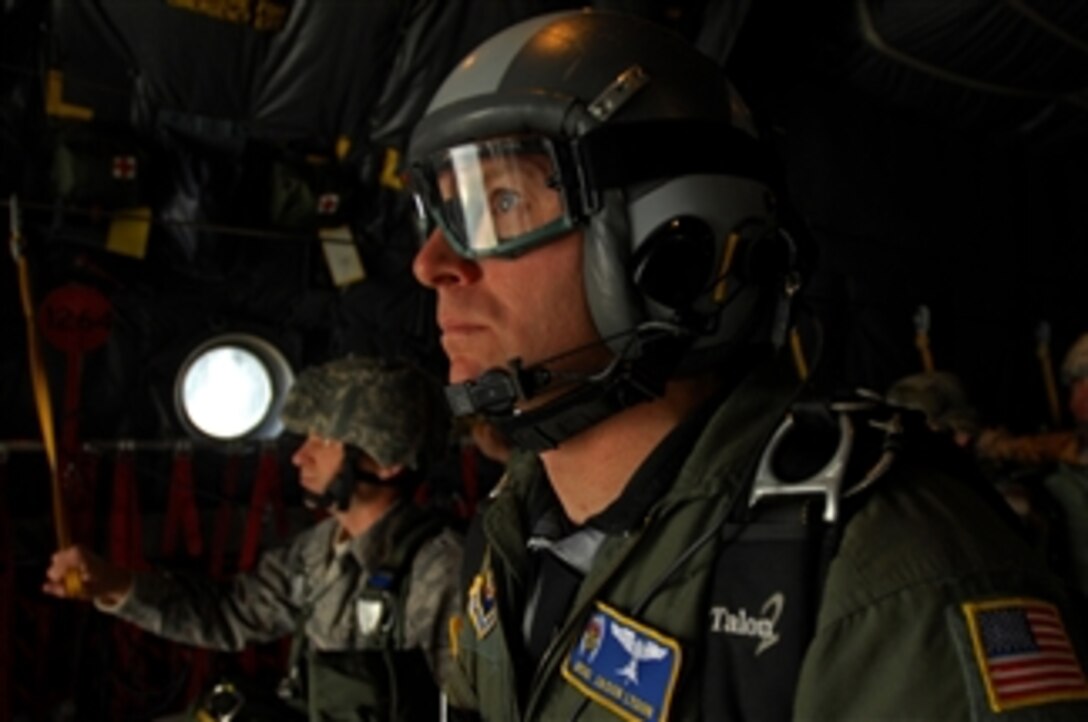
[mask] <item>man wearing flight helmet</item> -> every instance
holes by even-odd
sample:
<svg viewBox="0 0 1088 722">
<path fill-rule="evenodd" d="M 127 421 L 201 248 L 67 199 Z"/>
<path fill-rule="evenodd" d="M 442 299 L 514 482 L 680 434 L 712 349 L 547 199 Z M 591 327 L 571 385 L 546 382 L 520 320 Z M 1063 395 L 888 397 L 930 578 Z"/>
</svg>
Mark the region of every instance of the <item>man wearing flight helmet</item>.
<svg viewBox="0 0 1088 722">
<path fill-rule="evenodd" d="M 437 517 L 412 504 L 411 491 L 436 453 L 442 453 L 447 416 L 433 380 L 410 364 L 367 357 L 347 357 L 302 371 L 290 390 L 281 415 L 287 429 L 303 436 L 292 458 L 309 501 L 330 511 L 328 517 L 281 547 L 264 552 L 252 571 L 237 575 L 228 587 L 162 572 L 136 573 L 116 567 L 78 546 L 57 553 L 47 574 L 45 591 L 64 597 L 63 579 L 70 568 L 82 572 L 85 588 L 98 607 L 155 634 L 178 642 L 234 652 L 250 642 L 266 642 L 294 634 L 289 672 L 278 693 L 291 706 L 312 720 L 434 720 L 439 713 L 439 688 L 449 674 L 447 622 L 457 609 L 457 575 L 462 556 L 460 538 Z M 264 719 L 274 712 L 235 680 L 217 686 L 201 703 L 202 719 Z"/>
<path fill-rule="evenodd" d="M 418 281 L 436 292 L 441 341 L 450 363 L 448 400 L 456 414 L 481 414 L 520 449 L 469 537 L 464 618 L 455 625 L 460 694 L 488 720 L 884 718 L 965 719 L 1003 712 L 1071 719 L 1084 714 L 1088 685 L 1071 644 L 1063 591 L 1009 530 L 999 509 L 953 475 L 895 461 L 894 445 L 861 455 L 851 440 L 876 433 L 851 421 L 858 409 L 884 413 L 876 401 L 822 409 L 834 435 L 826 463 L 787 432 L 805 416 L 797 402 L 800 386 L 786 346 L 803 253 L 784 223 L 780 187 L 746 108 L 716 66 L 666 29 L 634 17 L 591 10 L 542 16 L 512 26 L 480 45 L 446 78 L 414 132 L 408 154 L 413 187 L 427 235 L 413 266 Z M 1027 689 L 1004 681 L 1001 656 L 1045 628 L 1063 660 L 1057 673 L 1021 647 L 1037 680 Z"/>
</svg>

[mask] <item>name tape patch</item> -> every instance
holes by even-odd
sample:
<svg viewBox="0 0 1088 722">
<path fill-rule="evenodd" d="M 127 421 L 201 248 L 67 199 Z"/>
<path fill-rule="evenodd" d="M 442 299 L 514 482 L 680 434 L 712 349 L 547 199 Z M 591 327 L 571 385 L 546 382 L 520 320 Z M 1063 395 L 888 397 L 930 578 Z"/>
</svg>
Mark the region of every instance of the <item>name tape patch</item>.
<svg viewBox="0 0 1088 722">
<path fill-rule="evenodd" d="M 620 613 L 607 605 L 598 602 L 594 613 L 590 615 L 581 635 L 571 650 L 561 670 L 565 679 L 584 694 L 627 721 L 666 721 L 681 662 L 681 649 L 677 641 Z"/>
</svg>

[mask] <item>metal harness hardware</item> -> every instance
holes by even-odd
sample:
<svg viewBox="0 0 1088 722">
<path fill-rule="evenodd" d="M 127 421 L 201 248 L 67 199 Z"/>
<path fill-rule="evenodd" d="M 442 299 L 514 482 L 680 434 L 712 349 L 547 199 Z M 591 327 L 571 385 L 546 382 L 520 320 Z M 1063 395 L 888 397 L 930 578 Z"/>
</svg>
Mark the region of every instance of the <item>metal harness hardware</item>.
<svg viewBox="0 0 1088 722">
<path fill-rule="evenodd" d="M 783 497 L 814 496 L 824 498 L 823 521 L 832 524 L 839 520 L 840 512 L 840 500 L 863 491 L 884 475 L 894 460 L 898 444 L 892 442 L 903 433 L 903 425 L 899 412 L 884 405 L 879 395 L 861 388 L 852 400 L 828 403 L 828 409 L 837 416 L 838 442 L 833 454 L 822 467 L 807 477 L 796 480 L 784 480 L 775 472 L 773 462 L 785 439 L 796 424 L 795 415 L 792 411 L 788 413 L 769 441 L 760 459 L 749 498 L 749 510 L 765 501 Z M 859 480 L 844 489 L 844 478 L 855 449 L 857 433 L 855 415 L 866 417 L 865 422 L 868 426 L 883 432 L 884 441 L 880 456 Z M 873 412 L 887 409 L 888 415 L 883 418 L 872 418 Z"/>
<path fill-rule="evenodd" d="M 199 722 L 232 722 L 245 705 L 245 696 L 232 684 L 228 682 L 216 684 L 209 694 L 203 707 L 196 711 L 196 716 Z"/>
</svg>

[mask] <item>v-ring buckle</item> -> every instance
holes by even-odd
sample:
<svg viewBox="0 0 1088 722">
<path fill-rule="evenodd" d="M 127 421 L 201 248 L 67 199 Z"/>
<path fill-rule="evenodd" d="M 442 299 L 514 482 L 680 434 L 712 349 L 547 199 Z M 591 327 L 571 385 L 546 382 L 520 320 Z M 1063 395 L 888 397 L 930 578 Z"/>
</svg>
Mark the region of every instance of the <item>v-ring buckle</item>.
<svg viewBox="0 0 1088 722">
<path fill-rule="evenodd" d="M 839 412 L 839 441 L 835 452 L 822 468 L 807 478 L 795 481 L 788 481 L 778 478 L 772 468 L 772 460 L 780 444 L 795 422 L 792 414 L 786 416 L 766 447 L 759 464 L 749 499 L 749 508 L 753 508 L 762 501 L 773 497 L 811 495 L 825 497 L 823 519 L 826 523 L 833 523 L 838 519 L 841 485 L 854 441 L 854 428 L 848 414 Z"/>
</svg>

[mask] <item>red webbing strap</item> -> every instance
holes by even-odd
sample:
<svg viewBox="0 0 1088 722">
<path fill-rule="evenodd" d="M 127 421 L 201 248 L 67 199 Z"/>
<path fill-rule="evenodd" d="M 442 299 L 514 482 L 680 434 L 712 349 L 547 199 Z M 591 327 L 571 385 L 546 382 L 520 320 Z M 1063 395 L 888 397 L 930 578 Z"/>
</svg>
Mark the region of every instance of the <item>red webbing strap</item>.
<svg viewBox="0 0 1088 722">
<path fill-rule="evenodd" d="M 48 656 L 43 650 L 51 649 L 50 631 L 54 622 L 53 606 L 49 605 L 38 595 L 19 594 L 14 600 L 15 607 L 13 627 L 16 633 L 11 641 L 4 640 L 5 644 L 11 644 L 13 659 L 19 659 L 21 683 L 12 691 L 17 699 L 15 707 L 27 711 L 29 720 L 47 719 L 56 710 L 51 705 L 57 701 L 56 687 L 58 682 L 55 672 L 51 672 Z"/>
<path fill-rule="evenodd" d="M 191 703 L 198 699 L 206 692 L 211 681 L 213 651 L 205 648 L 185 647 L 178 647 L 177 656 L 183 671 L 188 670 L 188 681 L 186 687 L 185 699 L 187 703 Z"/>
<path fill-rule="evenodd" d="M 142 522 L 135 481 L 135 455 L 134 446 L 131 442 L 123 443 L 119 446 L 114 462 L 114 476 L 109 521 L 109 560 L 115 564 L 139 571 L 147 568 L 147 563 L 143 551 Z"/>
<path fill-rule="evenodd" d="M 63 415 L 61 419 L 61 436 L 57 450 L 57 461 L 61 487 L 68 511 L 68 523 L 70 540 L 74 543 L 90 544 L 94 538 L 95 508 L 98 455 L 82 449 L 80 443 L 80 417 L 83 357 L 81 353 L 70 351 L 66 353 L 66 367 Z"/>
<path fill-rule="evenodd" d="M 177 552 L 179 532 L 184 532 L 185 551 L 190 558 L 198 558 L 203 552 L 203 541 L 200 526 L 199 510 L 195 501 L 192 450 L 190 444 L 182 442 L 175 447 L 167 508 L 165 516 L 162 543 L 162 554 L 168 558 Z M 176 647 L 171 665 L 181 674 L 188 673 L 186 689 L 186 701 L 193 701 L 203 692 L 208 680 L 210 669 L 210 654 L 208 650 L 190 647 Z"/>
<path fill-rule="evenodd" d="M 145 571 L 149 567 L 144 553 L 142 519 L 136 482 L 135 459 L 135 444 L 129 440 L 119 444 L 113 463 L 113 480 L 109 514 L 107 555 L 112 563 L 136 571 Z M 110 630 L 116 659 L 115 664 L 117 670 L 133 670 L 147 665 L 148 661 L 140 652 L 147 649 L 141 642 L 144 634 L 138 627 L 114 620 Z M 134 689 L 138 688 L 137 679 L 122 672 L 112 676 L 111 707 L 113 719 L 120 719 L 129 712 L 134 699 Z"/>
<path fill-rule="evenodd" d="M 209 565 L 210 576 L 215 580 L 225 579 L 227 575 L 226 562 L 226 553 L 230 542 L 232 522 L 237 501 L 237 492 L 241 466 L 239 453 L 231 449 L 226 459 L 223 472 L 222 495 L 216 513 L 212 534 Z"/>
<path fill-rule="evenodd" d="M 285 502 L 278 448 L 274 441 L 265 445 L 262 455 L 262 463 L 269 468 L 267 472 L 272 478 L 269 501 L 272 507 L 275 526 L 275 538 L 281 541 L 288 537 L 290 529 Z"/>
<path fill-rule="evenodd" d="M 0 720 L 11 720 L 13 712 L 12 706 L 13 694 L 11 681 L 14 673 L 13 660 L 14 644 L 12 643 L 14 630 L 13 619 L 14 608 L 12 602 L 15 591 L 14 576 L 14 556 L 7 491 L 7 477 L 8 455 L 6 449 L 0 449 L 0 639 L 6 640 L 0 647 Z"/>
<path fill-rule="evenodd" d="M 199 514 L 195 500 L 191 449 L 185 444 L 179 444 L 175 451 L 169 494 L 168 504 L 165 517 L 162 544 L 162 553 L 168 557 L 176 551 L 179 527 L 184 529 L 186 549 L 190 557 L 199 557 L 203 551 L 203 544 L 200 527 Z"/>
<path fill-rule="evenodd" d="M 59 450 L 62 454 L 72 457 L 77 455 L 79 448 L 79 434 L 80 408 L 83 362 L 81 353 L 69 351 L 65 354 L 66 358 L 65 389 L 64 398 L 64 412 L 62 417 L 61 434 Z"/>
<path fill-rule="evenodd" d="M 263 522 L 266 510 L 270 507 L 274 514 L 277 536 L 282 539 L 286 536 L 288 529 L 283 498 L 277 450 L 275 444 L 266 444 L 261 449 L 256 476 L 252 490 L 251 502 L 249 506 L 238 567 L 240 571 L 248 571 L 256 562 L 262 539 Z"/>
<path fill-rule="evenodd" d="M 238 566 L 238 571 L 249 571 L 255 564 L 261 547 L 263 524 L 266 510 L 271 508 L 275 516 L 277 536 L 281 539 L 287 536 L 288 528 L 283 498 L 277 446 L 273 443 L 262 445 L 245 526 Z M 289 650 L 290 639 L 286 639 L 277 647 L 273 644 L 262 649 L 258 658 L 258 649 L 250 644 L 241 654 L 240 664 L 245 673 L 252 678 L 257 675 L 258 667 L 274 667 L 281 673 Z"/>
<path fill-rule="evenodd" d="M 100 464 L 101 458 L 98 452 L 79 450 L 70 462 L 65 460 L 62 483 L 69 510 L 69 522 L 70 536 L 73 543 L 92 544 L 96 537 L 96 514 Z M 61 458 L 66 458 L 62 453 Z"/>
<path fill-rule="evenodd" d="M 226 580 L 226 552 L 229 545 L 232 522 L 235 508 L 240 467 L 239 455 L 232 449 L 226 458 L 223 475 L 222 494 L 216 513 L 210 541 L 209 560 L 209 576 L 216 581 Z M 212 679 L 215 655 L 212 650 L 193 649 L 190 656 L 189 675 L 186 696 L 188 702 L 193 702 L 205 693 Z"/>
</svg>

